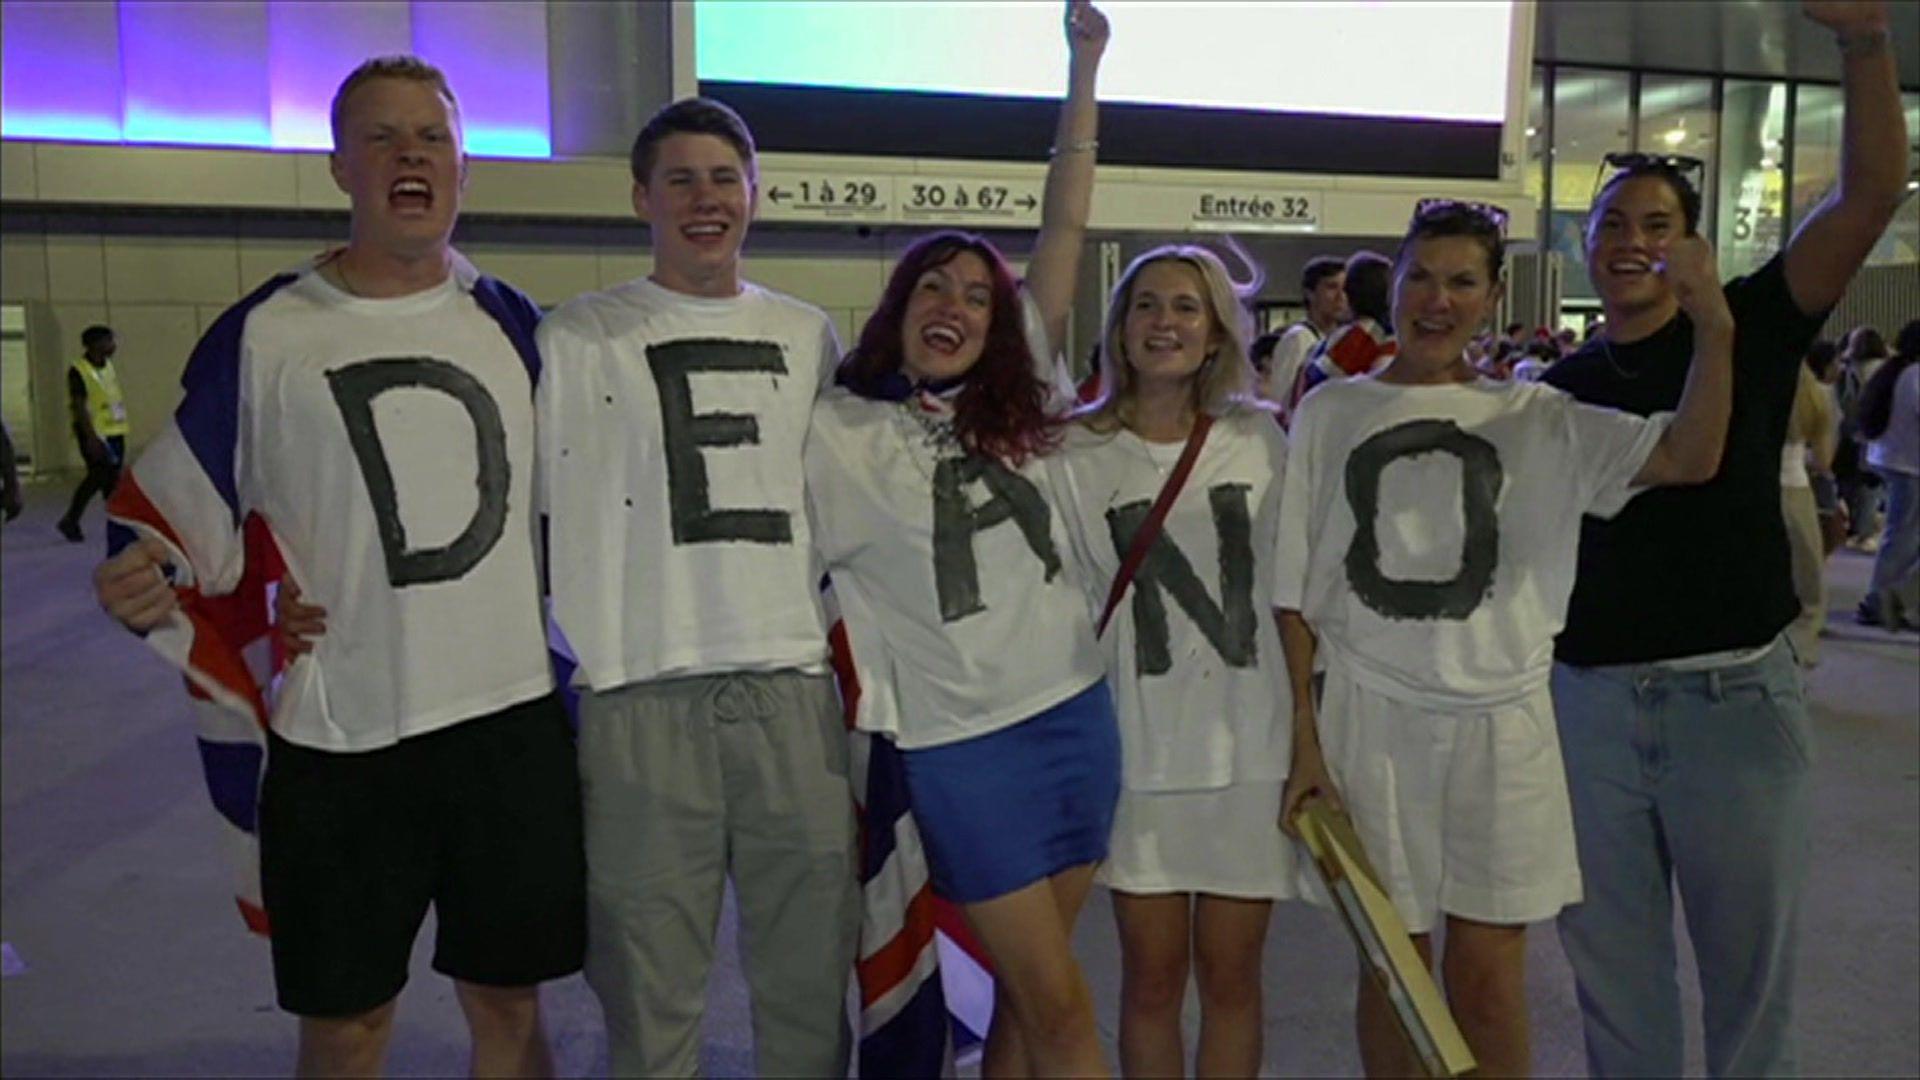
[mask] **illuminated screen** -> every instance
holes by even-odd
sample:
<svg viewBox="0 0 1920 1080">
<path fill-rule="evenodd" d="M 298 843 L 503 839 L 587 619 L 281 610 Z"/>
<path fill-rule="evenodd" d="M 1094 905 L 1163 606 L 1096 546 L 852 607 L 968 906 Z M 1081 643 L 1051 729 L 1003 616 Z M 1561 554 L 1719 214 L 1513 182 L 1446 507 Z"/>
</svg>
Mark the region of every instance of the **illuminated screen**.
<svg viewBox="0 0 1920 1080">
<path fill-rule="evenodd" d="M 1507 108 L 1512 6 L 1508 0 L 1402 3 L 1359 0 L 1315 3 L 1109 3 L 1113 38 L 1101 70 L 1101 159 L 1111 163 L 1464 177 L 1498 175 L 1500 130 Z M 1028 159 L 1045 156 L 1067 72 L 1060 4 L 926 0 L 695 0 L 694 33 L 700 90 L 740 108 L 766 150 Z"/>
</svg>

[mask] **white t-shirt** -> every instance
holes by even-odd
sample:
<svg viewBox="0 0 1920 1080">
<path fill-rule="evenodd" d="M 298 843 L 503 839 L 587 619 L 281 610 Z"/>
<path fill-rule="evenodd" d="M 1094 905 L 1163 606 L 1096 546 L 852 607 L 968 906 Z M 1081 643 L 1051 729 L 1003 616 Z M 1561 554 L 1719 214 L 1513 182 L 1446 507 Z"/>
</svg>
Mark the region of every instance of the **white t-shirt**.
<svg viewBox="0 0 1920 1080">
<path fill-rule="evenodd" d="M 838 360 L 838 340 L 826 315 L 807 304 L 749 284 L 732 299 L 691 298 L 643 279 L 571 300 L 541 323 L 539 339 L 545 366 L 538 399 L 544 508 L 550 514 L 549 553 L 554 613 L 591 687 L 601 691 L 639 681 L 722 671 L 824 668 L 826 645 L 803 493 L 802 455 L 814 399 Z"/>
<path fill-rule="evenodd" d="M 1547 679 L 1574 578 L 1581 515 L 1612 516 L 1639 490 L 1629 486 L 1671 420 L 1671 413 L 1648 418 L 1583 404 L 1545 384 L 1490 381 L 1409 387 L 1363 377 L 1325 383 L 1303 404 L 1294 422 L 1282 501 L 1276 606 L 1300 611 L 1329 653 L 1345 662 L 1358 682 L 1399 701 L 1439 708 L 1488 706 L 1519 699 Z"/>
<path fill-rule="evenodd" d="M 1150 553 L 1119 603 L 1102 640 L 1122 735 L 1124 784 L 1133 791 L 1213 789 L 1235 783 L 1285 779 L 1291 747 L 1291 695 L 1271 606 L 1277 554 L 1280 491 L 1286 456 L 1286 439 L 1268 411 L 1242 408 L 1216 422 Z M 1137 529 L 1182 453 L 1183 443 L 1150 443 L 1124 429 L 1105 435 L 1077 425 L 1051 463 L 1059 475 L 1070 534 L 1084 563 L 1087 600 L 1096 620 Z"/>
<path fill-rule="evenodd" d="M 923 390 L 900 402 L 867 399 L 837 387 L 820 395 L 806 449 L 807 492 L 815 542 L 831 576 L 861 691 L 854 722 L 861 730 L 889 734 L 902 749 L 919 749 L 983 735 L 1024 720 L 1082 691 L 1105 675 L 1081 588 L 1082 572 L 1066 532 L 1052 470 L 1032 459 L 1017 469 L 961 454 L 957 445 L 939 435 L 958 387 L 940 397 Z M 1023 330 L 1038 378 L 1049 387 L 1051 409 L 1064 409 L 1072 399 L 1072 385 L 1050 347 L 1037 303 L 1021 290 Z"/>
<path fill-rule="evenodd" d="M 443 286 L 397 299 L 364 299 L 338 291 L 312 270 L 266 299 L 247 316 L 240 345 L 238 434 L 234 472 L 241 515 L 255 510 L 265 519 L 307 601 L 327 609 L 327 631 L 287 669 L 275 698 L 272 728 L 291 743 L 332 751 L 369 751 L 539 696 L 553 687 L 539 598 L 531 499 L 534 458 L 532 376 L 502 329 L 471 297 L 472 269 L 462 263 Z M 209 594 L 232 590 L 243 567 L 237 530 L 190 545 L 189 560 Z"/>
<path fill-rule="evenodd" d="M 1325 337 L 1310 322 L 1302 321 L 1290 327 L 1276 343 L 1269 366 L 1264 397 L 1271 401 L 1283 402 L 1288 399 L 1302 367 L 1315 347 Z"/>
</svg>

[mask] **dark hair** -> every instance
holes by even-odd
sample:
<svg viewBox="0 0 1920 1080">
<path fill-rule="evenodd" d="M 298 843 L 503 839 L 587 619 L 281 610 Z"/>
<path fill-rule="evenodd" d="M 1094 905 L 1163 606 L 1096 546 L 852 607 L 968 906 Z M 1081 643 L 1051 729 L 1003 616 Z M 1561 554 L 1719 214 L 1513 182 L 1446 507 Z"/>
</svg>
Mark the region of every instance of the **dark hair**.
<svg viewBox="0 0 1920 1080">
<path fill-rule="evenodd" d="M 1536 340 L 1527 344 L 1524 348 L 1525 354 L 1530 357 L 1546 361 L 1550 363 L 1560 358 L 1561 352 L 1553 342 Z"/>
<path fill-rule="evenodd" d="M 1345 264 L 1346 276 L 1344 290 L 1354 314 L 1370 318 L 1384 326 L 1391 326 L 1391 281 L 1393 265 L 1386 257 L 1372 251 L 1361 251 L 1350 257 Z"/>
<path fill-rule="evenodd" d="M 1653 177 L 1663 181 L 1672 189 L 1682 209 L 1686 233 L 1691 234 L 1697 232 L 1702 214 L 1702 196 L 1683 170 L 1664 160 L 1638 161 L 1621 169 L 1608 178 L 1595 194 L 1590 204 L 1587 229 L 1591 229 L 1600 216 L 1603 204 L 1620 186 L 1629 181 L 1643 177 Z"/>
<path fill-rule="evenodd" d="M 1318 256 L 1309 260 L 1303 267 L 1301 282 L 1303 296 L 1311 294 L 1322 281 L 1335 275 L 1344 273 L 1346 268 L 1342 261 L 1332 256 Z"/>
<path fill-rule="evenodd" d="M 1490 280 L 1496 282 L 1501 279 L 1504 260 L 1503 222 L 1492 215 L 1488 210 L 1470 203 L 1450 201 L 1436 201 L 1429 205 L 1423 205 L 1414 215 L 1396 253 L 1394 265 L 1399 266 L 1417 240 L 1448 237 L 1464 237 L 1477 241 L 1485 252 Z"/>
<path fill-rule="evenodd" d="M 1920 359 L 1920 319 L 1913 319 L 1904 324 L 1896 335 L 1893 347 L 1893 356 L 1908 359 Z"/>
<path fill-rule="evenodd" d="M 1503 332 L 1505 336 L 1511 337 L 1514 333 L 1524 331 L 1525 327 L 1524 323 L 1516 321 L 1506 325 Z"/>
<path fill-rule="evenodd" d="M 80 339 L 83 347 L 90 347 L 103 340 L 113 336 L 113 330 L 108 326 L 101 324 L 95 324 L 87 327 L 81 332 Z"/>
<path fill-rule="evenodd" d="M 950 262 L 963 252 L 973 252 L 986 264 L 992 284 L 992 312 L 981 357 L 962 377 L 964 381 L 955 402 L 955 434 L 966 451 L 1016 466 L 1058 444 L 1057 422 L 1046 411 L 1047 388 L 1035 374 L 1035 362 L 1026 340 L 1021 296 L 1013 273 L 997 249 L 981 235 L 945 229 L 917 240 L 903 252 L 855 346 L 838 367 L 838 382 L 864 397 L 884 397 L 887 384 L 900 372 L 904 356 L 903 342 L 904 320 L 910 297 L 922 273 Z"/>
<path fill-rule="evenodd" d="M 649 119 L 636 136 L 630 154 L 630 166 L 634 182 L 644 185 L 649 183 L 660 143 L 673 134 L 702 134 L 716 136 L 728 142 L 738 154 L 745 168 L 753 171 L 755 160 L 754 140 L 745 122 L 733 109 L 718 101 L 702 97 L 691 97 L 676 101 L 660 109 Z"/>
<path fill-rule="evenodd" d="M 1868 325 L 1861 325 L 1850 332 L 1847 338 L 1848 345 L 1847 354 L 1853 359 L 1864 359 L 1883 358 L 1889 355 L 1885 340 L 1877 329 Z"/>
<path fill-rule="evenodd" d="M 351 94 L 365 83 L 378 79 L 390 79 L 416 82 L 429 86 L 445 98 L 456 125 L 461 123 L 458 100 L 441 69 L 420 57 L 409 54 L 394 54 L 367 59 L 350 72 L 337 88 L 330 105 L 330 127 L 334 148 L 340 149 L 345 103 Z"/>
<path fill-rule="evenodd" d="M 1256 369 L 1264 373 L 1271 360 L 1274 351 L 1282 336 L 1280 332 L 1270 331 L 1257 336 L 1250 346 L 1249 357 Z"/>
<path fill-rule="evenodd" d="M 1806 364 L 1815 376 L 1824 380 L 1837 357 L 1838 351 L 1837 343 L 1830 339 L 1823 338 L 1814 340 L 1808 347 L 1804 358 Z"/>
</svg>

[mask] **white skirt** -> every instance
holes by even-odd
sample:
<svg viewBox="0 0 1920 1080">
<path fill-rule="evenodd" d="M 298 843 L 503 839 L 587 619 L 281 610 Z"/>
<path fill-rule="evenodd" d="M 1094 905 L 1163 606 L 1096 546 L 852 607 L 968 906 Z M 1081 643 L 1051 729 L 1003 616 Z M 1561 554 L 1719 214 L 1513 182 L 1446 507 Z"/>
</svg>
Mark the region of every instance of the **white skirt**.
<svg viewBox="0 0 1920 1080">
<path fill-rule="evenodd" d="M 1291 900 L 1303 896 L 1295 865 L 1306 862 L 1277 824 L 1282 788 L 1281 782 L 1253 782 L 1197 791 L 1145 792 L 1122 788 L 1108 855 L 1096 879 L 1113 890 L 1139 894 L 1191 892 L 1245 899 Z"/>
</svg>

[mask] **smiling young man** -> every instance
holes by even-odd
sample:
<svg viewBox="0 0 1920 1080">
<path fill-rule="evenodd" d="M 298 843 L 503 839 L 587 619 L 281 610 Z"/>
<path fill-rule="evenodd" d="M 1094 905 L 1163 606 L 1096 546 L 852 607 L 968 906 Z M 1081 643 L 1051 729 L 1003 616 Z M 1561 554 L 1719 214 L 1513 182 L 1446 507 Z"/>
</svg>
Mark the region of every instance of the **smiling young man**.
<svg viewBox="0 0 1920 1080">
<path fill-rule="evenodd" d="M 112 501 L 120 551 L 96 571 L 96 593 L 109 612 L 187 670 L 196 685 L 244 703 L 254 690 L 207 661 L 219 632 L 207 605 L 244 595 L 243 580 L 261 571 L 249 521 L 261 521 L 287 565 L 287 580 L 324 608 L 326 625 L 289 665 L 273 698 L 263 782 L 248 768 L 215 797 L 224 816 L 260 838 L 261 880 L 280 1006 L 300 1016 L 298 1072 L 306 1076 L 380 1073 L 414 939 L 430 905 L 438 918 L 434 968 L 452 977 L 472 1034 L 475 1075 L 550 1075 L 537 984 L 578 971 L 584 949 L 584 856 L 572 735 L 554 692 L 539 598 L 531 501 L 536 308 L 516 291 L 478 274 L 449 245 L 466 176 L 457 104 L 440 71 L 405 55 L 367 61 L 345 80 L 334 98 L 332 174 L 352 203 L 349 244 L 306 268 L 277 276 L 222 315 L 197 345 L 183 378 L 185 400 Z"/>
<path fill-rule="evenodd" d="M 1791 646 L 1781 635 L 1798 613 L 1779 498 L 1780 454 L 1803 354 L 1901 201 L 1906 141 L 1884 2 L 1805 3 L 1808 16 L 1836 33 L 1841 51 L 1845 107 L 1840 182 L 1774 259 L 1725 288 L 1735 325 L 1733 406 L 1722 466 L 1710 483 L 1647 493 L 1610 521 L 1586 519 L 1567 625 L 1557 641 L 1553 689 L 1574 812 L 1585 901 L 1560 915 L 1561 936 L 1578 981 L 1590 1067 L 1595 1075 L 1679 1075 L 1685 1064 L 1671 904 L 1676 878 L 1700 968 L 1707 1068 L 1712 1075 L 1792 1075 L 1796 1070 L 1791 1014 L 1800 895 L 1808 860 L 1809 719 Z M 1699 227 L 1700 197 L 1682 168 L 1667 159 L 1631 159 L 1596 195 L 1587 226 L 1585 259 L 1605 310 L 1605 331 L 1553 367 L 1544 380 L 1586 401 L 1645 414 L 1672 408 L 1687 377 L 1697 327 L 1682 309 L 1665 269 L 1669 249 Z"/>
<path fill-rule="evenodd" d="M 651 230 L 654 267 L 650 276 L 568 302 L 540 327 L 541 352 L 550 360 L 539 403 L 555 616 L 578 657 L 584 682 L 580 752 L 589 868 L 588 979 L 603 1005 L 615 1075 L 690 1076 L 698 1071 L 700 1024 L 724 886 L 731 877 L 738 900 L 760 1074 L 845 1076 L 850 1048 L 844 1005 L 859 920 L 847 736 L 831 675 L 803 494 L 801 455 L 816 394 L 839 358 L 833 326 L 820 310 L 741 280 L 741 248 L 758 199 L 752 138 L 741 118 L 718 102 L 690 98 L 668 105 L 646 123 L 632 146 L 633 208 Z"/>
<path fill-rule="evenodd" d="M 1346 266 L 1342 260 L 1329 256 L 1319 256 L 1308 260 L 1303 269 L 1301 282 L 1306 318 L 1289 326 L 1275 345 L 1266 380 L 1266 397 L 1278 402 L 1287 398 L 1302 366 L 1317 345 L 1353 316 L 1345 294 Z"/>
</svg>

